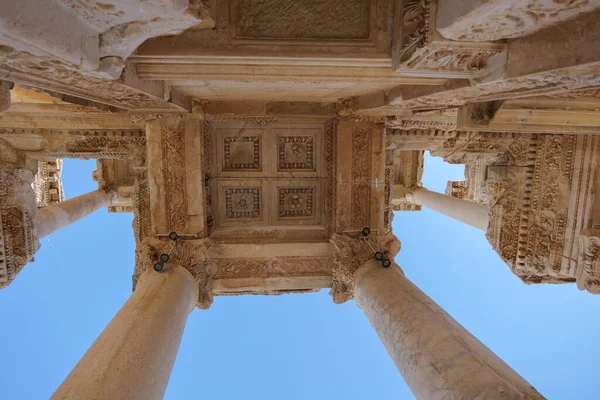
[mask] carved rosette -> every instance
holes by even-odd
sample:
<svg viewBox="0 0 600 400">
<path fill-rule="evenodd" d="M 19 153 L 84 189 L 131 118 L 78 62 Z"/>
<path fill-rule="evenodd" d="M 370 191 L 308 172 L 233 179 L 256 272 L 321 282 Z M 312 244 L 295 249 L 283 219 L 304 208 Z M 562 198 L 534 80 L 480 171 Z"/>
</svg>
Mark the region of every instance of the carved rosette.
<svg viewBox="0 0 600 400">
<path fill-rule="evenodd" d="M 23 168 L 0 168 L 0 288 L 4 287 L 11 283 L 22 269 L 33 257 L 39 247 L 39 243 L 34 235 L 33 218 L 35 214 L 36 206 L 35 194 L 31 186 L 34 176 L 32 172 Z"/>
<path fill-rule="evenodd" d="M 594 294 L 600 294 L 600 230 L 596 229 L 586 229 L 581 234 L 579 240 L 579 252 L 577 276 L 576 276 L 578 288 Z"/>
<path fill-rule="evenodd" d="M 371 247 L 377 251 L 388 252 L 386 257 L 392 260 L 400 250 L 400 241 L 393 235 L 376 236 L 372 235 L 365 239 L 358 239 L 342 235 L 334 234 L 330 241 L 332 245 L 333 255 L 332 282 L 332 287 L 330 294 L 333 298 L 334 303 L 341 304 L 353 298 L 354 294 L 354 283 L 355 275 L 359 268 L 369 261 L 374 259 L 374 254 Z"/>
<path fill-rule="evenodd" d="M 164 253 L 169 254 L 169 263 L 180 265 L 191 273 L 199 284 L 199 295 L 197 306 L 201 309 L 208 309 L 213 301 L 212 280 L 217 271 L 216 266 L 210 259 L 210 250 L 213 243 L 211 239 L 191 240 L 180 240 L 177 242 L 149 238 L 138 244 L 136 248 L 136 265 L 132 279 L 134 290 L 140 276 L 147 270 L 152 270 L 155 263 L 159 261 L 160 255 Z M 151 271 L 151 273 L 159 273 L 157 272 Z"/>
</svg>

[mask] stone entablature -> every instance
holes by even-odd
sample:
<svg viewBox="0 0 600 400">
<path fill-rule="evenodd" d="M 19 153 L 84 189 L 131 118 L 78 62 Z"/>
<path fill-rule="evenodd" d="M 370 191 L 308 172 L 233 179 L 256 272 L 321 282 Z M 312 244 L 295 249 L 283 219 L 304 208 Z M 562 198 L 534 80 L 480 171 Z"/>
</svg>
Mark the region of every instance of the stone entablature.
<svg viewBox="0 0 600 400">
<path fill-rule="evenodd" d="M 38 207 L 43 207 L 63 201 L 65 197 L 62 181 L 62 171 L 63 165 L 61 159 L 49 160 L 39 161 L 37 172 L 34 179 L 33 186 L 36 197 L 36 202 Z"/>
</svg>

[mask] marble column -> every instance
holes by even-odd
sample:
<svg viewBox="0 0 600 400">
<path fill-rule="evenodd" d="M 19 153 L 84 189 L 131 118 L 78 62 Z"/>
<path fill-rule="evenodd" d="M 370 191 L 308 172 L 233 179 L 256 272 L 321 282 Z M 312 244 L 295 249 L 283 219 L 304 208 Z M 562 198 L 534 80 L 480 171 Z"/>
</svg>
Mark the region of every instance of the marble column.
<svg viewBox="0 0 600 400">
<path fill-rule="evenodd" d="M 471 201 L 459 199 L 440 193 L 430 191 L 424 188 L 417 187 L 413 189 L 413 193 L 408 196 L 409 200 L 418 205 L 425 206 L 445 215 L 486 232 L 489 224 L 489 210 L 483 205 Z"/>
<path fill-rule="evenodd" d="M 395 265 L 389 268 L 382 268 L 379 262 L 372 260 L 364 264 L 355 274 L 354 293 L 356 302 L 366 315 L 405 380 L 417 399 L 476 399 L 497 400 L 520 399 L 544 399 L 533 387 L 407 279 L 401 269 Z"/>
<path fill-rule="evenodd" d="M 38 239 L 43 238 L 102 208 L 107 207 L 115 194 L 113 191 L 107 191 L 99 189 L 80 196 L 49 206 L 37 210 L 35 215 L 34 224 L 36 231 L 36 235 Z"/>
<path fill-rule="evenodd" d="M 109 400 L 158 400 L 163 398 L 177 353 L 189 313 L 194 309 L 198 298 L 198 284 L 190 272 L 178 265 L 168 264 L 163 272 L 148 270 L 141 275 L 136 290 L 56 391 L 51 399 L 56 400 L 102 399 Z"/>
</svg>

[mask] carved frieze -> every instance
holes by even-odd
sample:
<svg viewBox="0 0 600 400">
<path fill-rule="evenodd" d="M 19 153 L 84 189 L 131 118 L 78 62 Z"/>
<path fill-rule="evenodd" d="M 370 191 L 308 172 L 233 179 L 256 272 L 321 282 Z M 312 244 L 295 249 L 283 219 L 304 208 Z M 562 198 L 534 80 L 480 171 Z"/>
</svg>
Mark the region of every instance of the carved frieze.
<svg viewBox="0 0 600 400">
<path fill-rule="evenodd" d="M 581 232 L 579 240 L 579 252 L 577 274 L 576 276 L 578 289 L 586 290 L 594 294 L 600 294 L 600 230 L 596 229 L 586 229 Z"/>
<path fill-rule="evenodd" d="M 62 159 L 54 159 L 52 160 L 44 160 L 38 162 L 38 169 L 34 179 L 33 186 L 36 196 L 37 207 L 43 207 L 63 201 L 65 197 L 63 187 L 61 175 L 62 175 Z"/>
<path fill-rule="evenodd" d="M 31 185 L 34 179 L 33 173 L 29 170 L 18 166 L 2 165 L 0 171 L 0 288 L 7 286 L 12 282 L 21 270 L 33 257 L 39 247 L 39 243 L 34 234 L 33 220 L 36 209 L 36 197 Z"/>
<path fill-rule="evenodd" d="M 580 233 L 592 223 L 592 204 L 589 200 L 594 186 L 594 170 L 598 162 L 597 155 L 599 144 L 595 136 L 577 135 L 542 135 L 531 139 L 524 156 L 513 156 L 509 165 L 494 165 L 488 167 L 488 178 L 485 184 L 491 206 L 490 223 L 487 238 L 501 257 L 525 283 L 553 283 L 574 282 L 579 273 L 585 283 L 586 275 L 582 270 L 586 264 L 581 264 L 582 257 L 579 248 Z"/>
</svg>

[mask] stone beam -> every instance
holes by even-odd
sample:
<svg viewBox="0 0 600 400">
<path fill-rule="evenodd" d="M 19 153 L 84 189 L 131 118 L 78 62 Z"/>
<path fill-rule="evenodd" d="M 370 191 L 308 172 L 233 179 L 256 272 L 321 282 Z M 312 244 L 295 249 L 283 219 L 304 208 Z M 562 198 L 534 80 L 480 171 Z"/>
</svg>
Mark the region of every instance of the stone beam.
<svg viewBox="0 0 600 400">
<path fill-rule="evenodd" d="M 510 42 L 506 51 L 507 58 L 498 59 L 490 63 L 487 69 L 487 75 L 483 75 L 469 86 L 439 91 L 404 100 L 399 99 L 392 104 L 405 108 L 428 108 L 456 106 L 471 102 L 482 102 L 563 93 L 578 89 L 600 86 L 600 50 L 597 44 L 600 39 L 600 26 L 596 23 L 600 17 L 600 11 L 596 11 L 545 29 L 526 37 L 516 39 Z"/>
<path fill-rule="evenodd" d="M 203 124 L 197 120 L 174 117 L 149 122 L 146 131 L 148 158 L 148 176 L 150 195 L 150 209 L 152 229 L 152 234 L 165 234 L 173 231 L 205 237 L 207 233 L 205 209 L 205 197 L 203 153 L 204 149 Z"/>
<path fill-rule="evenodd" d="M 83 159 L 98 158 L 130 158 L 145 151 L 146 139 L 144 130 L 136 129 L 54 129 L 0 128 L 0 138 L 5 142 L 11 144 L 14 148 L 27 154 L 28 156 L 42 160 L 49 158 L 79 158 Z M 0 117 L 1 125 L 3 117 Z"/>
<path fill-rule="evenodd" d="M 9 51 L 7 54 L 0 52 L 0 79 L 5 79 L 16 83 L 21 86 L 33 88 L 48 93 L 57 93 L 79 99 L 79 102 L 87 101 L 126 110 L 139 110 L 147 112 L 179 112 L 187 110 L 151 92 L 146 92 L 148 86 L 130 86 L 118 80 L 109 80 L 86 76 L 73 69 L 67 65 L 51 59 L 38 57 L 22 52 Z M 44 66 L 51 63 L 52 67 Z"/>
<path fill-rule="evenodd" d="M 386 208 L 386 189 L 388 193 L 392 182 L 386 179 L 385 134 L 385 125 L 369 122 L 361 122 L 339 121 L 337 128 L 336 140 L 337 150 L 337 179 L 335 191 L 336 195 L 336 221 L 335 232 L 340 233 L 345 230 L 367 228 L 384 230 L 389 229 L 386 222 L 391 223 L 389 212 Z"/>
<path fill-rule="evenodd" d="M 525 106 L 519 106 L 512 104 L 503 105 L 491 115 L 477 110 L 481 110 L 481 105 L 487 105 L 491 103 L 473 103 L 459 108 L 457 122 L 457 129 L 466 130 L 489 131 L 555 133 L 600 133 L 600 114 L 593 110 L 577 110 L 561 108 L 538 109 Z M 563 103 L 565 107 L 569 106 Z"/>
<path fill-rule="evenodd" d="M 437 12 L 436 27 L 443 37 L 452 40 L 481 42 L 515 38 L 530 35 L 542 29 L 547 28 L 565 21 L 596 10 L 600 8 L 600 4 L 594 1 L 580 0 L 565 2 L 550 0 L 522 1 L 515 0 L 438 0 L 437 5 Z"/>
</svg>

